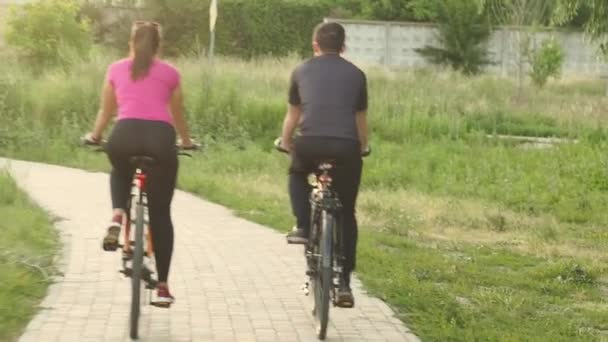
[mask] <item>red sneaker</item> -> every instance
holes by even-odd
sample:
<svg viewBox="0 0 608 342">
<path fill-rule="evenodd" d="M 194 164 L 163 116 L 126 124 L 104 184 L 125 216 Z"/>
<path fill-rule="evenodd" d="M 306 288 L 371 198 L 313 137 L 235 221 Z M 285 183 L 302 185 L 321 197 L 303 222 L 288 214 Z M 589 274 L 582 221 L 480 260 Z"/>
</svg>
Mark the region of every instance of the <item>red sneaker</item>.
<svg viewBox="0 0 608 342">
<path fill-rule="evenodd" d="M 175 298 L 171 295 L 169 291 L 168 286 L 164 285 L 159 285 L 157 291 L 157 296 L 156 300 L 152 304 L 159 307 L 169 307 L 175 302 Z"/>
</svg>

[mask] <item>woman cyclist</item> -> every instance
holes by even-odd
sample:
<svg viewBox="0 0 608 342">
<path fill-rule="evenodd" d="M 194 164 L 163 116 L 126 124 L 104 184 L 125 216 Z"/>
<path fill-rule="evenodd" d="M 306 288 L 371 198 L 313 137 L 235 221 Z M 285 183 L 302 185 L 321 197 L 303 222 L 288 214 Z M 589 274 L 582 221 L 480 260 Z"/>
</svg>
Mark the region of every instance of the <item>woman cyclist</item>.
<svg viewBox="0 0 608 342">
<path fill-rule="evenodd" d="M 183 148 L 194 148 L 183 114 L 183 104 L 179 73 L 175 68 L 158 58 L 161 36 L 161 28 L 156 22 L 138 21 L 132 25 L 130 44 L 130 56 L 111 64 L 108 69 L 101 96 L 101 108 L 97 115 L 93 131 L 85 136 L 87 143 L 99 143 L 112 116 L 117 112 L 117 121 L 108 140 L 106 148 L 112 167 L 110 180 L 113 215 L 103 242 L 103 250 L 116 250 L 133 179 L 134 169 L 129 161 L 131 156 L 144 155 L 154 158 L 155 163 L 148 172 L 149 184 L 147 188 L 150 227 L 154 241 L 153 245 L 158 275 L 157 304 L 168 306 L 173 303 L 174 298 L 169 291 L 167 282 L 173 249 L 174 234 L 170 211 L 170 207 L 174 191 L 178 166 L 177 153 L 175 146 L 177 132 L 181 138 Z"/>
</svg>

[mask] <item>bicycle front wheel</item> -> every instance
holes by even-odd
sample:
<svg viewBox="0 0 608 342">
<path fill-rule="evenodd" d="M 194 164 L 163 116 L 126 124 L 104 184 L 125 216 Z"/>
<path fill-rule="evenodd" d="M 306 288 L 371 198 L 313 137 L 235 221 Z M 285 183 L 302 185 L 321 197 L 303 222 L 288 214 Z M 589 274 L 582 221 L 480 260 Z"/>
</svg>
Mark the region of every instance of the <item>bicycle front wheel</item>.
<svg viewBox="0 0 608 342">
<path fill-rule="evenodd" d="M 317 337 L 321 340 L 325 339 L 327 333 L 327 329 L 329 318 L 329 313 L 330 293 L 333 286 L 333 261 L 334 231 L 336 223 L 333 215 L 329 212 L 323 211 L 321 217 L 321 236 L 319 240 L 319 251 L 320 256 L 318 262 L 318 270 L 315 275 L 314 283 L 315 303 L 315 316 Z"/>
<path fill-rule="evenodd" d="M 143 264 L 144 218 L 144 206 L 139 202 L 136 207 L 136 227 L 134 239 L 135 241 L 135 247 L 132 262 L 132 295 L 130 321 L 130 336 L 133 340 L 138 338 L 138 327 L 140 311 L 141 281 L 141 277 Z"/>
</svg>

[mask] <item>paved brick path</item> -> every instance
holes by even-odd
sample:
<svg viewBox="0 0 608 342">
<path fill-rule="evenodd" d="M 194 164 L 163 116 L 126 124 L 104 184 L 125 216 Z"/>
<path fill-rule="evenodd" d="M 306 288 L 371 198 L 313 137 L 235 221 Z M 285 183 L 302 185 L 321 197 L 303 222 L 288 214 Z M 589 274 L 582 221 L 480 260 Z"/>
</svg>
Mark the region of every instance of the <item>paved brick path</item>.
<svg viewBox="0 0 608 342">
<path fill-rule="evenodd" d="M 286 245 L 282 235 L 270 229 L 235 217 L 226 209 L 180 191 L 174 199 L 173 212 L 176 229 L 176 244 L 170 279 L 171 290 L 178 300 L 170 310 L 144 306 L 141 320 L 141 341 L 316 341 L 310 311 L 310 298 L 304 296 L 300 289 L 304 279 L 302 248 Z M 126 341 L 128 337 L 128 320 L 130 295 L 129 282 L 118 273 L 120 258 L 118 254 L 102 252 L 99 240 L 110 213 L 108 175 L 54 166 L 0 159 L 0 167 L 8 166 L 20 185 L 41 206 L 57 217 L 57 225 L 63 244 L 60 267 L 63 274 L 50 288 L 41 310 L 30 323 L 20 341 Z M 332 309 L 327 341 L 418 341 L 381 300 L 368 297 L 355 279 L 356 309 Z"/>
</svg>

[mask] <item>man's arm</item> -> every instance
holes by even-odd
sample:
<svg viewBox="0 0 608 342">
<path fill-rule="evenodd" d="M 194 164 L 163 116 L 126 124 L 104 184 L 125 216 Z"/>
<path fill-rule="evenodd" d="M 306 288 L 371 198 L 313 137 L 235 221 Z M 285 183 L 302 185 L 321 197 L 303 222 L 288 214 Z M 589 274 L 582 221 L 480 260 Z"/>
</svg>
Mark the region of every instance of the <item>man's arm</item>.
<svg viewBox="0 0 608 342">
<path fill-rule="evenodd" d="M 290 151 L 292 146 L 294 132 L 298 125 L 300 121 L 301 115 L 301 105 L 293 105 L 289 104 L 287 112 L 283 124 L 282 134 L 282 138 L 281 142 L 283 148 Z"/>
<path fill-rule="evenodd" d="M 359 98 L 357 106 L 356 118 L 356 122 L 359 140 L 361 145 L 362 152 L 366 151 L 368 147 L 368 126 L 367 119 L 368 101 L 367 80 L 364 73 L 363 75 L 362 84 L 360 89 Z"/>
<path fill-rule="evenodd" d="M 294 71 L 291 76 L 288 97 L 288 109 L 283 124 L 281 143 L 283 148 L 291 152 L 294 132 L 300 122 L 302 111 L 301 105 L 302 101 L 300 95 L 297 80 L 297 71 Z"/>
<path fill-rule="evenodd" d="M 366 151 L 368 147 L 368 133 L 367 112 L 365 111 L 360 111 L 356 113 L 356 121 L 359 139 L 361 146 L 362 152 Z"/>
</svg>

